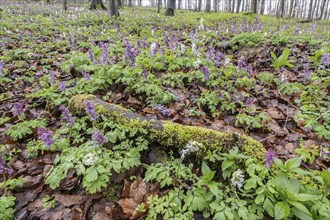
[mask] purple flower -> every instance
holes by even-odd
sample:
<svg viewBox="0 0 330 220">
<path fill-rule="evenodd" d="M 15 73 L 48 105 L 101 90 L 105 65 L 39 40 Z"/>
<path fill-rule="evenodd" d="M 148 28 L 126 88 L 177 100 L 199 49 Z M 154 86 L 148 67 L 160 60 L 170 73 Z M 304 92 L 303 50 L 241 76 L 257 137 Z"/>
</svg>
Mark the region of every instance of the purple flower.
<svg viewBox="0 0 330 220">
<path fill-rule="evenodd" d="M 298 35 L 301 34 L 301 31 L 299 27 L 295 30 L 294 35 Z"/>
<path fill-rule="evenodd" d="M 0 156 L 0 174 L 4 174 L 6 173 L 10 175 L 14 172 L 13 171 L 11 168 L 6 167 L 6 162 L 2 156 Z"/>
<path fill-rule="evenodd" d="M 104 67 L 107 63 L 107 61 L 109 56 L 109 52 L 108 47 L 109 45 L 105 43 L 103 43 L 102 46 L 103 52 L 100 58 L 101 63 Z"/>
<path fill-rule="evenodd" d="M 144 79 L 146 79 L 148 75 L 148 72 L 146 68 L 144 68 L 146 67 L 142 65 L 142 67 L 143 71 L 142 71 Z"/>
<path fill-rule="evenodd" d="M 168 117 L 172 115 L 172 110 L 161 105 L 154 105 L 153 104 L 152 109 L 155 110 L 159 111 L 162 115 L 167 116 L 168 116 Z"/>
<path fill-rule="evenodd" d="M 214 47 L 212 47 L 214 46 L 210 47 L 208 51 L 208 55 L 210 59 L 214 59 L 215 55 L 216 52 Z"/>
<path fill-rule="evenodd" d="M 49 130 L 42 128 L 38 128 L 38 131 L 37 132 L 39 137 L 48 148 L 55 142 L 53 138 L 53 132 L 50 130 Z"/>
<path fill-rule="evenodd" d="M 131 45 L 129 41 L 126 41 L 125 51 L 124 58 L 125 62 L 129 64 L 134 64 L 135 62 L 136 56 L 138 55 L 139 51 L 135 50 L 132 45 Z"/>
<path fill-rule="evenodd" d="M 65 92 L 66 90 L 66 82 L 63 81 L 59 83 L 59 89 L 61 92 Z"/>
<path fill-rule="evenodd" d="M 85 111 L 87 115 L 90 115 L 90 119 L 93 121 L 97 119 L 98 117 L 96 111 L 95 106 L 92 102 L 86 101 L 85 102 Z"/>
<path fill-rule="evenodd" d="M 240 57 L 238 60 L 238 69 L 241 70 L 245 70 L 246 66 L 245 58 L 244 57 Z"/>
<path fill-rule="evenodd" d="M 253 71 L 252 65 L 249 64 L 247 68 L 248 75 L 251 76 L 255 74 L 254 69 Z"/>
<path fill-rule="evenodd" d="M 94 146 L 99 145 L 105 143 L 107 139 L 106 138 L 99 129 L 98 131 L 97 131 L 92 134 L 92 138 L 94 142 Z"/>
<path fill-rule="evenodd" d="M 208 67 L 204 66 L 200 68 L 200 70 L 204 75 L 205 80 L 207 81 L 209 79 L 210 73 L 210 69 L 209 71 Z"/>
<path fill-rule="evenodd" d="M 89 48 L 88 53 L 88 54 L 90 61 L 94 63 L 95 64 L 97 64 L 97 62 L 95 58 L 94 54 L 91 48 Z"/>
<path fill-rule="evenodd" d="M 310 28 L 310 32 L 313 33 L 315 31 L 316 27 L 315 23 L 314 25 L 313 23 Z"/>
<path fill-rule="evenodd" d="M 70 114 L 69 109 L 63 105 L 60 106 L 60 110 L 61 110 L 63 115 L 63 119 L 68 122 L 67 125 L 68 126 L 73 124 L 74 120 L 72 114 Z"/>
<path fill-rule="evenodd" d="M 83 70 L 82 73 L 83 77 L 88 81 L 92 78 L 91 77 L 87 72 Z"/>
<path fill-rule="evenodd" d="M 4 74 L 4 62 L 2 61 L 0 61 L 0 76 L 1 78 Z"/>
<path fill-rule="evenodd" d="M 51 71 L 53 72 L 50 72 L 49 80 L 52 86 L 53 85 L 57 82 L 56 81 L 57 77 L 55 73 L 56 72 Z"/>
<path fill-rule="evenodd" d="M 18 101 L 18 102 L 14 104 L 13 111 L 13 115 L 16 116 L 20 115 L 23 111 L 24 107 L 24 102 L 25 101 L 22 100 Z"/>
<path fill-rule="evenodd" d="M 327 52 L 323 54 L 321 58 L 321 60 L 322 64 L 326 66 L 330 65 L 330 57 L 329 52 L 328 54 Z"/>
<path fill-rule="evenodd" d="M 250 98 L 247 98 L 244 104 L 249 107 L 253 104 L 254 100 L 252 97 L 248 97 Z"/>
<path fill-rule="evenodd" d="M 165 48 L 168 44 L 169 40 L 167 34 L 167 32 L 165 32 L 164 36 L 164 40 L 163 40 Z"/>
<path fill-rule="evenodd" d="M 277 154 L 273 149 L 269 148 L 265 156 L 266 163 L 266 167 L 270 167 L 274 162 L 274 159 L 277 158 Z"/>
<path fill-rule="evenodd" d="M 313 71 L 309 69 L 307 64 L 305 64 L 303 65 L 304 69 L 303 74 L 305 80 L 309 80 L 311 75 Z"/>
</svg>

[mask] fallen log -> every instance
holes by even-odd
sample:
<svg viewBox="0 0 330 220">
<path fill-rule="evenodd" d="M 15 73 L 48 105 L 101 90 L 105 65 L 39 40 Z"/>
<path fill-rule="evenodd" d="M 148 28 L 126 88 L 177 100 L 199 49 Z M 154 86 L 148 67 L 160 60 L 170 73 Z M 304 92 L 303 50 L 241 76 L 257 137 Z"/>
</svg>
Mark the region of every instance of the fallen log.
<svg viewBox="0 0 330 220">
<path fill-rule="evenodd" d="M 69 108 L 72 113 L 76 115 L 84 115 L 86 114 L 84 109 L 86 101 L 92 102 L 96 107 L 98 114 L 102 114 L 109 117 L 117 123 L 130 128 L 134 126 L 147 128 L 150 141 L 158 143 L 165 147 L 173 147 L 181 150 L 191 141 L 196 141 L 202 144 L 203 147 L 199 151 L 197 155 L 200 159 L 212 151 L 223 152 L 228 150 L 236 146 L 245 154 L 257 159 L 260 163 L 264 163 L 264 156 L 266 151 L 263 145 L 259 142 L 248 136 L 229 131 L 225 132 L 221 132 L 203 127 L 193 126 L 188 126 L 168 121 L 156 120 L 142 116 L 118 105 L 105 102 L 98 98 L 92 95 L 79 94 L 72 97 L 69 102 Z"/>
</svg>

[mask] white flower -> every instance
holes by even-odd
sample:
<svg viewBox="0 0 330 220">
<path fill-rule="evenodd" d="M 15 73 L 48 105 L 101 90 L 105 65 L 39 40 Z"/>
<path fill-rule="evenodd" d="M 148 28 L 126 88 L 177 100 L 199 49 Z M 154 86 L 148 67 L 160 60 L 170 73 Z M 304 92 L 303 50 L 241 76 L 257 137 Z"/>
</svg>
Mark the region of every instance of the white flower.
<svg viewBox="0 0 330 220">
<path fill-rule="evenodd" d="M 203 20 L 204 21 L 203 19 L 200 19 L 200 24 L 198 28 L 200 30 L 204 30 Z"/>
<path fill-rule="evenodd" d="M 157 45 L 156 43 L 151 43 L 150 48 L 150 52 L 155 50 L 155 49 Z"/>
<path fill-rule="evenodd" d="M 244 176 L 243 172 L 239 169 L 233 173 L 231 180 L 231 182 L 234 187 L 237 186 L 239 188 L 241 188 L 243 185 L 244 180 Z"/>
<path fill-rule="evenodd" d="M 185 45 L 181 43 L 180 46 L 181 54 L 184 54 L 186 51 L 186 46 Z"/>
<path fill-rule="evenodd" d="M 197 69 L 200 67 L 201 61 L 199 58 L 198 60 L 194 62 L 194 67 Z"/>
<path fill-rule="evenodd" d="M 96 155 L 92 153 L 88 153 L 85 157 L 84 163 L 86 166 L 90 166 L 94 165 L 96 160 L 99 159 L 95 156 Z"/>
<path fill-rule="evenodd" d="M 194 152 L 200 151 L 199 150 L 202 146 L 202 144 L 196 141 L 190 141 L 181 152 L 181 156 L 180 159 L 183 160 L 187 154 Z"/>
</svg>

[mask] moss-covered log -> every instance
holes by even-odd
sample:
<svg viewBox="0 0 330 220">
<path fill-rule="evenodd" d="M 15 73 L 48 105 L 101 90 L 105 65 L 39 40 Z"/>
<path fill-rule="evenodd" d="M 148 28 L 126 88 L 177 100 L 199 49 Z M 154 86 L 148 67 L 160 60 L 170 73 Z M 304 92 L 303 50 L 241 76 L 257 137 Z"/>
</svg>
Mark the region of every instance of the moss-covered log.
<svg viewBox="0 0 330 220">
<path fill-rule="evenodd" d="M 135 126 L 147 128 L 149 133 L 148 134 L 151 141 L 157 142 L 166 147 L 174 147 L 180 150 L 184 148 L 189 141 L 196 141 L 203 144 L 203 148 L 199 151 L 198 156 L 201 157 L 205 156 L 209 152 L 215 150 L 221 152 L 225 151 L 235 146 L 242 150 L 242 152 L 255 158 L 263 164 L 264 156 L 266 151 L 262 144 L 248 136 L 239 134 L 229 131 L 225 132 L 221 132 L 197 126 L 188 126 L 168 121 L 155 120 L 132 112 L 127 109 L 117 105 L 108 103 L 101 100 L 92 95 L 77 95 L 72 97 L 69 103 L 69 107 L 72 112 L 77 115 L 85 115 L 85 102 L 89 101 L 95 104 L 98 113 L 103 114 L 120 124 L 124 126 L 131 127 Z"/>
</svg>

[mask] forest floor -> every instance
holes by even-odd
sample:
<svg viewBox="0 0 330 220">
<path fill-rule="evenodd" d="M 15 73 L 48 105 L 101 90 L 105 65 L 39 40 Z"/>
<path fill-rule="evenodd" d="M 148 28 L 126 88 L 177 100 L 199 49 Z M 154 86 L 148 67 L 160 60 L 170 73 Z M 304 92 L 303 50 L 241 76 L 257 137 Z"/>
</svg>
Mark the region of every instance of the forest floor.
<svg viewBox="0 0 330 220">
<path fill-rule="evenodd" d="M 105 11 L 90 11 L 81 7 L 67 12 L 61 11 L 60 5 L 47 5 L 36 3 L 20 3 L 2 1 L 0 15 L 0 142 L 0 171 L 5 174 L 0 179 L 0 198 L 16 198 L 14 207 L 7 199 L 6 213 L 14 212 L 16 219 L 136 219 L 147 216 L 148 195 L 166 196 L 173 186 L 146 180 L 158 178 L 146 177 L 146 164 L 159 156 L 147 150 L 156 143 L 145 143 L 146 139 L 135 137 L 130 128 L 123 128 L 104 119 L 99 114 L 97 121 L 77 115 L 67 109 L 69 100 L 77 94 L 92 94 L 106 102 L 119 105 L 143 116 L 181 124 L 208 128 L 221 132 L 229 131 L 251 137 L 261 143 L 266 150 L 273 149 L 282 161 L 298 157 L 302 158 L 301 169 L 312 171 L 323 171 L 329 169 L 330 135 L 330 21 L 318 21 L 310 23 L 299 23 L 297 19 L 285 20 L 247 14 L 205 13 L 178 11 L 172 19 L 159 14 L 152 8 L 125 8 L 121 10 L 121 18 L 110 20 Z M 193 214 L 195 219 L 212 218 L 206 214 L 202 215 L 203 207 L 197 207 Z M 193 161 L 192 175 L 202 176 L 198 167 L 202 161 Z M 166 156 L 172 160 L 180 158 L 180 152 L 172 149 Z M 86 113 L 93 117 L 94 110 L 92 105 Z M 97 157 L 100 161 L 98 167 L 94 166 Z M 114 165 L 108 161 L 116 161 L 120 164 Z M 158 210 L 155 216 L 165 214 Z M 137 153 L 126 147 L 131 146 Z M 184 180 L 178 179 L 176 185 Z"/>
</svg>

